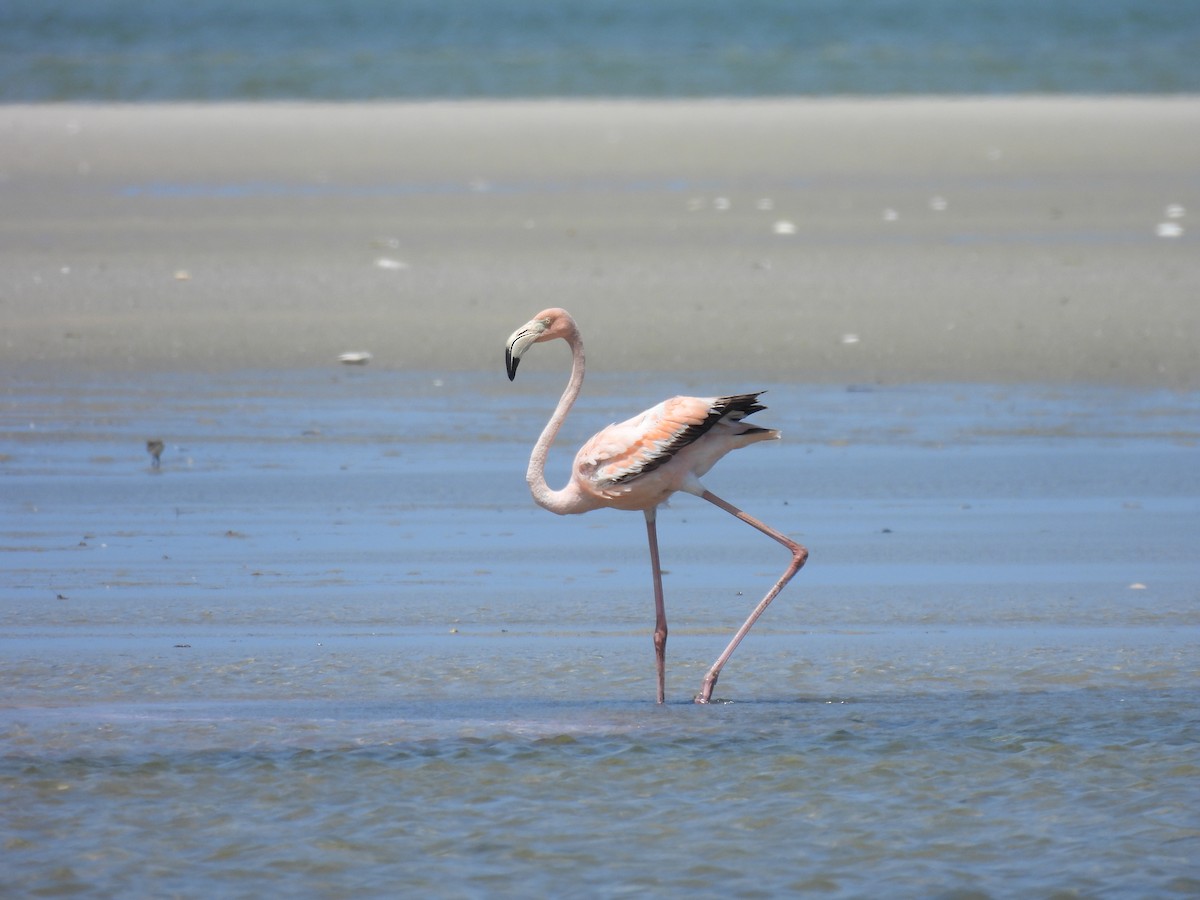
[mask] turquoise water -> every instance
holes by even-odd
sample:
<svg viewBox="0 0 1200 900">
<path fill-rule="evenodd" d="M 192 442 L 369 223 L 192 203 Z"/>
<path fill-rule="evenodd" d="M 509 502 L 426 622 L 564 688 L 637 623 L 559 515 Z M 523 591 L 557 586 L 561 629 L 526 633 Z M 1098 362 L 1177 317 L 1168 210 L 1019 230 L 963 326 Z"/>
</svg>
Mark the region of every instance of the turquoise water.
<svg viewBox="0 0 1200 900">
<path fill-rule="evenodd" d="M 692 497 L 660 513 L 669 619 L 667 705 L 655 706 L 649 578 L 641 517 L 605 511 L 562 520 L 532 506 L 522 477 L 530 443 L 560 384 L 536 373 L 510 386 L 497 371 L 434 376 L 366 369 L 76 379 L 9 375 L 0 407 L 0 793 L 1 895 L 217 897 L 776 896 L 793 893 L 834 897 L 1185 896 L 1199 892 L 1199 671 L 1200 395 L 1162 391 L 937 385 L 867 389 L 772 384 L 761 419 L 786 435 L 723 460 L 707 484 L 808 545 L 813 557 L 731 658 L 710 707 L 689 703 L 709 662 L 786 561 L 772 542 Z M 655 399 L 663 376 L 592 377 L 563 435 L 566 444 Z M 147 436 L 165 440 L 161 470 L 149 467 Z"/>
<path fill-rule="evenodd" d="M 625 0 L 597 4 L 580 0 L 420 0 L 398 3 L 381 0 L 257 0 L 249 3 L 213 0 L 8 0 L 0 6 L 0 102 L 291 99 L 337 100 L 489 97 L 646 97 L 1042 93 L 1175 93 L 1200 91 L 1200 3 L 1165 0 L 1015 0 L 1011 2 L 938 0 Z"/>
</svg>

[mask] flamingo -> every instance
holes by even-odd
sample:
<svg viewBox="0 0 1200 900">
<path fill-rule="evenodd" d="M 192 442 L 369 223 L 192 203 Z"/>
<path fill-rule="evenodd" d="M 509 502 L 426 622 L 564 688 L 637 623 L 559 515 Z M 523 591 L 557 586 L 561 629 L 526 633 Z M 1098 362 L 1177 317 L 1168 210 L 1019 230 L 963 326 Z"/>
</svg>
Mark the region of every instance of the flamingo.
<svg viewBox="0 0 1200 900">
<path fill-rule="evenodd" d="M 548 486 L 544 470 L 549 449 L 581 390 L 585 372 L 584 348 L 577 324 L 568 311 L 553 307 L 538 314 L 507 338 L 506 370 L 510 381 L 514 380 L 521 357 L 534 344 L 563 338 L 571 348 L 572 366 L 568 384 L 532 451 L 526 477 L 535 503 L 558 515 L 580 514 L 602 507 L 644 512 L 653 578 L 656 619 L 653 638 L 656 655 L 657 703 L 665 703 L 665 654 L 668 635 L 656 523 L 657 509 L 679 490 L 702 498 L 785 546 L 792 556 L 789 564 L 705 674 L 695 703 L 709 703 L 722 668 L 755 622 L 806 561 L 809 551 L 782 533 L 707 490 L 699 479 L 721 458 L 734 449 L 781 437 L 777 430 L 746 424 L 743 418 L 766 408 L 757 402 L 760 392 L 709 398 L 679 396 L 670 398 L 626 421 L 605 427 L 578 450 L 567 486 L 557 490 Z"/>
</svg>

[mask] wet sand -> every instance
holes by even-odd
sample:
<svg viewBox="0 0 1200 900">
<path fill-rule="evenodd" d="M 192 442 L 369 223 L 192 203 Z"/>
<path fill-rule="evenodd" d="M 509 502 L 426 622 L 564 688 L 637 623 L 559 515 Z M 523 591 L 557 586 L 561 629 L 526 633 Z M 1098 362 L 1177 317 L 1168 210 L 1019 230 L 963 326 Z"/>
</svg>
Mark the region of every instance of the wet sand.
<svg viewBox="0 0 1200 900">
<path fill-rule="evenodd" d="M 771 408 L 759 414 L 786 438 L 739 452 L 708 475 L 707 484 L 810 546 L 814 555 L 730 659 L 710 708 L 689 703 L 706 668 L 786 560 L 776 544 L 692 496 L 679 498 L 659 514 L 670 629 L 666 707 L 653 703 L 652 603 L 641 517 L 607 510 L 562 520 L 533 506 L 522 478 L 531 440 L 553 401 L 563 374 L 419 373 L 329 366 L 314 369 L 18 378 L 4 400 L 0 550 L 6 575 L 0 607 L 0 787 L 10 799 L 0 816 L 7 893 L 156 892 L 188 897 L 284 890 L 298 896 L 387 896 L 401 882 L 438 894 L 569 894 L 584 879 L 600 894 L 806 894 L 875 896 L 881 883 L 912 897 L 930 889 L 1002 895 L 1195 893 L 1195 679 L 1200 676 L 1198 394 L 1166 390 L 913 385 L 874 388 L 764 383 Z M 635 373 L 592 377 L 550 463 L 557 483 L 573 447 L 598 425 L 657 400 L 661 379 Z M 146 436 L 164 438 L 161 468 L 152 469 Z"/>
<path fill-rule="evenodd" d="M 378 367 L 438 371 L 491 369 L 502 337 L 539 308 L 563 304 L 581 319 L 595 366 L 608 370 L 742 371 L 753 377 L 812 382 L 1090 382 L 1179 387 L 1200 386 L 1199 262 L 1192 223 L 1200 209 L 1200 99 L 1038 99 L 827 101 L 165 106 L 11 106 L 0 109 L 0 265 L 5 309 L 4 368 L 47 366 L 85 372 L 323 366 L 343 351 L 370 350 Z"/>
</svg>

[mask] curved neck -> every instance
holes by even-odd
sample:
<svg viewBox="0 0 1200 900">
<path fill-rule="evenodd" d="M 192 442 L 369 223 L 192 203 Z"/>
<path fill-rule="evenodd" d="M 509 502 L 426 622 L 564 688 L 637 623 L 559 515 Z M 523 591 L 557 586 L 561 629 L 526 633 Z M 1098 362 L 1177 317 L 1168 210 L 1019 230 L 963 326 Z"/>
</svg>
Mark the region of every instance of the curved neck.
<svg viewBox="0 0 1200 900">
<path fill-rule="evenodd" d="M 562 424 L 580 393 L 585 373 L 585 360 L 582 342 L 577 329 L 573 325 L 564 337 L 572 350 L 572 366 L 569 381 L 554 411 L 535 445 L 531 455 L 527 472 L 527 481 L 534 499 L 540 506 L 555 513 L 564 514 L 584 511 L 592 507 L 578 489 L 573 479 L 561 490 L 550 489 L 545 477 L 545 465 L 549 450 Z"/>
</svg>

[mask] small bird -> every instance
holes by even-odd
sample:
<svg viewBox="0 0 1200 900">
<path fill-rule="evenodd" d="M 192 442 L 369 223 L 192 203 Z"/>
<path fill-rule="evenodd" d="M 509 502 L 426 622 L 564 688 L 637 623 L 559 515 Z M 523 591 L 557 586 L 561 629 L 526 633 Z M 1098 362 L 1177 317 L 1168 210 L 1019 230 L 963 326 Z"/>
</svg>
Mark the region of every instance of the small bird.
<svg viewBox="0 0 1200 900">
<path fill-rule="evenodd" d="M 532 451 L 526 477 L 535 502 L 549 511 L 565 516 L 604 507 L 644 511 L 654 585 L 656 620 L 653 640 L 656 652 L 657 702 L 665 703 L 665 655 L 667 628 L 656 525 L 656 510 L 675 492 L 682 491 L 701 497 L 782 544 L 791 554 L 791 562 L 704 676 L 696 703 L 708 703 L 723 666 L 764 610 L 805 563 L 808 549 L 707 490 L 699 480 L 721 458 L 734 449 L 781 437 L 777 430 L 749 425 L 742 419 L 765 408 L 758 401 L 759 393 L 703 398 L 682 396 L 670 398 L 624 422 L 610 425 L 589 439 L 577 453 L 567 485 L 558 491 L 549 487 L 544 472 L 548 452 L 562 424 L 580 393 L 585 373 L 585 356 L 579 329 L 571 314 L 560 308 L 548 308 L 510 335 L 505 352 L 508 380 L 514 380 L 522 355 L 534 344 L 563 338 L 572 350 L 572 367 L 568 384 Z"/>
<path fill-rule="evenodd" d="M 146 441 L 146 448 L 152 459 L 151 466 L 155 469 L 160 468 L 160 458 L 164 448 L 164 441 L 156 439 L 152 439 Z"/>
</svg>

